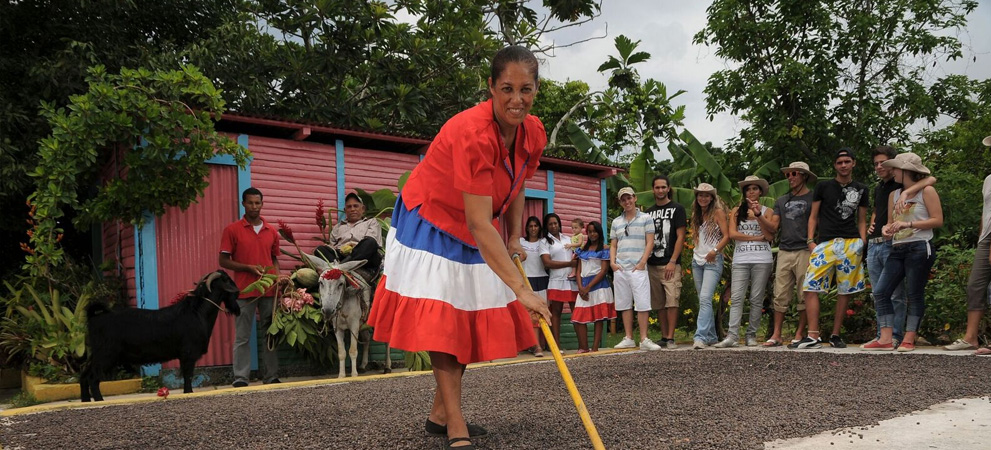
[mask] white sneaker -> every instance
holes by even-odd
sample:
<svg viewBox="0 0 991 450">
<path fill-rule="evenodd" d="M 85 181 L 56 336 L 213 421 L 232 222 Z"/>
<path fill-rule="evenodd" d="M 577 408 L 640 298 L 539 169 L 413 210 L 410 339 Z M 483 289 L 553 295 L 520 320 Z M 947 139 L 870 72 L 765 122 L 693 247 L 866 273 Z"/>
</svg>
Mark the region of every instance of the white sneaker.
<svg viewBox="0 0 991 450">
<path fill-rule="evenodd" d="M 695 341 L 694 339 L 693 349 L 703 349 L 707 346 L 706 345 L 702 340 L 696 339 Z"/>
<path fill-rule="evenodd" d="M 662 349 L 661 347 L 648 338 L 644 338 L 640 344 L 640 349 L 643 350 L 653 351 Z"/>
<path fill-rule="evenodd" d="M 724 348 L 735 347 L 739 346 L 737 338 L 729 336 L 722 341 L 713 345 L 713 347 L 718 348 Z"/>
<path fill-rule="evenodd" d="M 615 349 L 625 349 L 636 348 L 636 343 L 632 339 L 628 337 L 624 337 L 624 338 L 621 342 L 614 346 Z"/>
<path fill-rule="evenodd" d="M 749 347 L 754 347 L 759 345 L 757 340 L 756 337 L 752 336 L 747 336 L 746 339 L 746 346 Z"/>
</svg>

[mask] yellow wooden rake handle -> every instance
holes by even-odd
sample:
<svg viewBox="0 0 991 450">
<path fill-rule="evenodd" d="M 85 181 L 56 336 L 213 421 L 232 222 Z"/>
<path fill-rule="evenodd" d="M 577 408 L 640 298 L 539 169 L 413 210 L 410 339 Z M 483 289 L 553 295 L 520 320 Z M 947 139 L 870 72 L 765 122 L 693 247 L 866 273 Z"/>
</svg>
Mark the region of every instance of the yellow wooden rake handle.
<svg viewBox="0 0 991 450">
<path fill-rule="evenodd" d="M 553 337 L 552 332 L 544 318 L 541 315 L 538 320 L 541 329 L 549 347 L 550 352 L 554 358 L 560 373 L 578 412 L 582 422 L 593 445 L 593 449 L 600 450 L 605 449 L 601 439 L 568 369 L 562 357 L 558 346 Z M 513 254 L 513 260 L 519 271 L 527 287 L 532 289 L 521 262 L 519 255 Z"/>
</svg>

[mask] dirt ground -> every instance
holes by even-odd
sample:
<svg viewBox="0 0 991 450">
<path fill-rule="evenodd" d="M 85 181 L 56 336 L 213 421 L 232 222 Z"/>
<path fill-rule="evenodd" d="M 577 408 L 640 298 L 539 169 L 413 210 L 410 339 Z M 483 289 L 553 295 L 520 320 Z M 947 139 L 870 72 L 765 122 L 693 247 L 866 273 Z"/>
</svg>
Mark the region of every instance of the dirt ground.
<svg viewBox="0 0 991 450">
<path fill-rule="evenodd" d="M 865 426 L 952 399 L 991 395 L 986 375 L 991 367 L 991 358 L 919 355 L 778 351 L 704 351 L 637 352 L 567 359 L 571 371 L 607 449 L 716 448 L 763 448 L 763 442 L 815 434 L 841 427 Z M 186 398 L 176 392 L 168 400 L 104 408 L 74 409 L 2 418 L 0 425 L 0 445 L 5 449 L 187 448 L 210 449 L 315 448 L 422 449 L 443 448 L 444 439 L 427 435 L 422 429 L 433 395 L 433 379 L 428 375 L 272 391 Z M 491 434 L 474 441 L 482 449 L 572 449 L 592 448 L 554 363 L 549 361 L 472 369 L 465 374 L 464 405 L 467 420 L 487 427 Z"/>
</svg>

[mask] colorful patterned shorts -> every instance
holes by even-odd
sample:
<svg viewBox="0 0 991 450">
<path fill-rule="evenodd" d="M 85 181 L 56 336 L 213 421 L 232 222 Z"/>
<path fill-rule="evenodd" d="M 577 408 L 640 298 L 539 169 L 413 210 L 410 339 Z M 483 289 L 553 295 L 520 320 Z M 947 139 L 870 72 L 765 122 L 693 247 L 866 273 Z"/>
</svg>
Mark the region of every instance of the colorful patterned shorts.
<svg viewBox="0 0 991 450">
<path fill-rule="evenodd" d="M 866 287 L 864 272 L 862 261 L 864 244 L 862 240 L 857 238 L 849 239 L 837 238 L 818 244 L 812 251 L 803 286 L 804 292 L 817 292 L 824 293 L 830 291 L 834 286 L 834 277 L 838 294 L 844 295 L 863 291 Z"/>
</svg>

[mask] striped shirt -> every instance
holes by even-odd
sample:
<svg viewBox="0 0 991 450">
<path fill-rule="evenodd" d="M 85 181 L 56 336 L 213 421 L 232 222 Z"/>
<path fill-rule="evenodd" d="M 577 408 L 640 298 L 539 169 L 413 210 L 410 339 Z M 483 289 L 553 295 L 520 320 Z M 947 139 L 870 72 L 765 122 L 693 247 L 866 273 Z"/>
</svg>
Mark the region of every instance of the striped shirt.
<svg viewBox="0 0 991 450">
<path fill-rule="evenodd" d="M 616 263 L 626 270 L 632 270 L 643 257 L 648 240 L 654 238 L 654 224 L 649 215 L 638 210 L 635 217 L 628 222 L 624 213 L 612 220 L 612 239 L 617 241 L 616 258 Z"/>
</svg>

